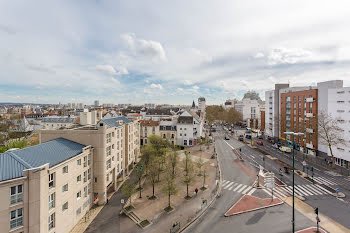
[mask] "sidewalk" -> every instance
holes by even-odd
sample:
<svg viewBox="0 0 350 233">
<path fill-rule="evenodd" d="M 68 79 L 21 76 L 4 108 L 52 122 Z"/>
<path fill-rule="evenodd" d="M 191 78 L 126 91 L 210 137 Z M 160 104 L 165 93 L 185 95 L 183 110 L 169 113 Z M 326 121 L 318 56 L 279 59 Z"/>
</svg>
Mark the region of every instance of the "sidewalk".
<svg viewBox="0 0 350 233">
<path fill-rule="evenodd" d="M 320 226 L 327 231 L 333 233 L 339 233 L 350 232 L 350 229 L 348 229 L 332 219 L 320 213 L 319 218 L 321 219 Z M 302 201 L 296 198 L 295 199 L 295 209 L 301 213 L 315 223 L 316 226 L 316 221 L 315 217 L 314 208 Z M 292 206 L 292 197 L 287 197 L 284 202 L 288 204 L 288 205 Z"/>
<path fill-rule="evenodd" d="M 192 158 L 195 162 L 199 158 L 200 153 L 206 164 L 207 170 L 210 175 L 206 179 L 206 185 L 207 189 L 203 191 L 199 188 L 202 186 L 203 178 L 201 177 L 197 177 L 195 182 L 189 186 L 189 195 L 193 197 L 189 200 L 185 200 L 186 192 L 186 186 L 180 177 L 182 173 L 178 173 L 179 178 L 177 182 L 180 188 L 179 193 L 175 196 L 171 196 L 171 203 L 174 208 L 174 210 L 168 213 L 163 210 L 168 204 L 168 198 L 166 194 L 161 191 L 161 185 L 156 184 L 155 189 L 155 193 L 158 199 L 154 200 L 148 200 L 148 197 L 152 195 L 152 185 L 147 181 L 146 181 L 142 195 L 142 199 L 138 199 L 138 194 L 135 194 L 133 204 L 135 208 L 133 211 L 142 219 L 146 219 L 151 222 L 151 226 L 144 229 L 143 232 L 169 232 L 170 228 L 175 222 L 179 222 L 181 229 L 189 222 L 204 208 L 205 208 L 216 195 L 216 160 L 210 159 L 213 149 L 213 145 L 210 145 L 209 151 L 206 146 L 202 146 L 203 151 L 199 151 L 199 147 L 197 147 L 186 149 L 191 152 Z M 193 194 L 196 187 L 199 189 L 198 195 Z M 128 232 L 121 228 L 122 232 Z M 121 227 L 124 225 L 121 221 Z M 181 160 L 178 164 L 182 164 Z"/>
</svg>

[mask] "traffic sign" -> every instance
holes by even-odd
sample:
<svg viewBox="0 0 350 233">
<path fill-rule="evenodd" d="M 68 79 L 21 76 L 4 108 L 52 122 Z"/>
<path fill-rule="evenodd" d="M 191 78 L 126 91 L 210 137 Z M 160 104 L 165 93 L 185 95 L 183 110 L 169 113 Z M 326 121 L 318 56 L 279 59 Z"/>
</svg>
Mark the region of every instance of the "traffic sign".
<svg viewBox="0 0 350 233">
<path fill-rule="evenodd" d="M 275 181 L 274 177 L 274 173 L 267 173 L 264 178 L 264 182 L 266 187 L 271 188 L 271 189 L 274 188 L 274 183 L 275 185 L 274 179 Z"/>
</svg>

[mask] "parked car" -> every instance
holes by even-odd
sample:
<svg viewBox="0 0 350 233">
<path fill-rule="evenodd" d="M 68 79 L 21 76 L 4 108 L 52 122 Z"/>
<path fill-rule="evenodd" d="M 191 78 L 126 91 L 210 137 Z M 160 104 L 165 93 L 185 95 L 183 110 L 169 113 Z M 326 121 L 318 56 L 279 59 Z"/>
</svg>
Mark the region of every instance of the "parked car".
<svg viewBox="0 0 350 233">
<path fill-rule="evenodd" d="M 277 143 L 276 143 L 271 146 L 274 148 L 279 149 L 279 147 Z"/>
<path fill-rule="evenodd" d="M 279 147 L 280 151 L 286 152 L 287 153 L 291 153 L 292 149 L 288 147 L 284 146 L 280 146 L 282 147 Z"/>
<path fill-rule="evenodd" d="M 264 145 L 262 141 L 258 141 L 257 144 L 263 146 Z"/>
<path fill-rule="evenodd" d="M 225 140 L 230 140 L 229 136 L 226 135 L 225 138 Z"/>
<path fill-rule="evenodd" d="M 259 134 L 258 139 L 263 139 L 263 137 L 264 136 L 260 135 Z"/>
<path fill-rule="evenodd" d="M 239 136 L 239 141 L 244 141 L 244 136 L 242 135 Z"/>
</svg>

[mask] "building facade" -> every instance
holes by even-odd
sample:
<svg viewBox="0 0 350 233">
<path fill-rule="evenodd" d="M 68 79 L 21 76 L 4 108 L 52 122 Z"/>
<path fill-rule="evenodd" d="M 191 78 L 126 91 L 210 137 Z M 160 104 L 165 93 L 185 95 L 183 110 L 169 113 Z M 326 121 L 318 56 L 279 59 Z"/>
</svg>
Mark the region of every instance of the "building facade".
<svg viewBox="0 0 350 233">
<path fill-rule="evenodd" d="M 92 161 L 93 150 L 91 146 L 87 146 L 61 138 L 60 138 L 41 144 L 23 149 L 12 150 L 0 155 L 0 197 L 0 226 L 1 232 L 29 233 L 54 232 L 69 232 L 91 207 L 93 200 L 92 178 L 93 176 L 93 159 Z"/>
<path fill-rule="evenodd" d="M 140 144 L 141 146 L 149 144 L 148 143 L 148 137 L 152 135 L 156 135 L 160 136 L 160 129 L 159 125 L 160 125 L 159 121 L 147 120 L 141 120 L 140 123 Z"/>
<path fill-rule="evenodd" d="M 289 140 L 294 142 L 300 147 L 301 151 L 305 151 L 305 153 L 312 155 L 316 155 L 316 151 L 318 150 L 318 134 L 317 136 L 318 128 L 318 90 L 310 87 L 309 89 L 305 90 L 293 91 L 289 90 L 288 92 L 281 93 L 280 102 L 280 138 Z M 285 132 L 298 132 L 305 134 L 302 136 L 296 136 L 286 135 Z"/>
<path fill-rule="evenodd" d="M 174 121 L 161 121 L 160 124 L 159 128 L 161 137 L 164 139 L 166 139 L 170 144 L 175 145 L 177 144 L 177 123 Z"/>
<path fill-rule="evenodd" d="M 61 137 L 70 140 L 87 145 L 90 145 L 94 147 L 94 180 L 93 184 L 94 194 L 94 199 L 96 199 L 99 204 L 104 204 L 106 201 L 108 191 L 114 191 L 118 189 L 122 181 L 129 173 L 134 164 L 138 161 L 140 152 L 139 143 L 139 121 L 132 121 L 124 117 L 115 117 L 113 118 L 104 119 L 94 126 L 88 126 L 71 129 L 53 130 L 41 130 L 40 138 L 41 142 L 44 142 Z"/>
</svg>

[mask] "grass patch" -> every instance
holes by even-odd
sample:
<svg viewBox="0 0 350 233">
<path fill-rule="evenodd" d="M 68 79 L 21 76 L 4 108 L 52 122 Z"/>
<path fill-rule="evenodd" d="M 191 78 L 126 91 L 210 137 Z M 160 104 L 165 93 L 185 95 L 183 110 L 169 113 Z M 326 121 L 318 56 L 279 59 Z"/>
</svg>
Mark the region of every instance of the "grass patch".
<svg viewBox="0 0 350 233">
<path fill-rule="evenodd" d="M 173 210 L 174 208 L 171 206 L 166 206 L 168 207 L 164 208 L 164 211 L 169 212 Z"/>
<path fill-rule="evenodd" d="M 142 220 L 144 221 L 140 222 L 141 227 L 143 227 L 143 228 L 150 224 L 150 222 L 146 219 L 147 220 Z"/>
</svg>

